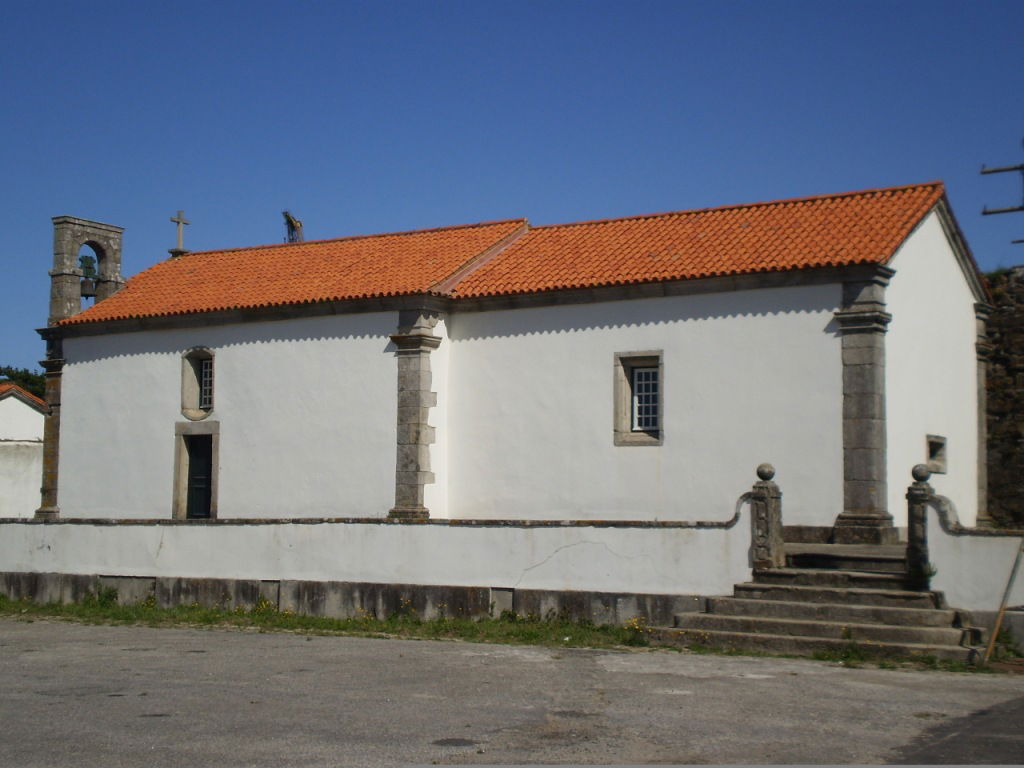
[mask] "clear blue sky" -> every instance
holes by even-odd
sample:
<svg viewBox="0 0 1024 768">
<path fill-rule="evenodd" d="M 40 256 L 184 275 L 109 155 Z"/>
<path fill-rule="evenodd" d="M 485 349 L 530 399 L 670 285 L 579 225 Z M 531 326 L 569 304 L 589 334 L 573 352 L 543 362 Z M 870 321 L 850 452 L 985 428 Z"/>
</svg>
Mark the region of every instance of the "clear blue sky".
<svg viewBox="0 0 1024 768">
<path fill-rule="evenodd" d="M 83 2 L 7 2 L 0 34 L 2 216 L 5 233 L 1 363 L 34 368 L 44 349 L 33 329 L 45 325 L 52 250 L 51 215 L 68 214 L 125 226 L 124 273 L 129 276 L 166 257 L 175 235 L 169 219 L 180 207 L 191 221 L 184 245 L 193 250 L 280 242 L 285 234 L 280 212 L 287 207 L 304 221 L 307 240 L 526 216 L 537 224 L 675 210 L 937 180 L 945 181 L 954 210 L 983 270 L 1023 262 L 1024 213 L 981 217 L 980 208 L 1022 204 L 1020 175 L 979 176 L 979 166 L 1024 163 L 1024 1 L 800 2 L 497 2 Z"/>
</svg>

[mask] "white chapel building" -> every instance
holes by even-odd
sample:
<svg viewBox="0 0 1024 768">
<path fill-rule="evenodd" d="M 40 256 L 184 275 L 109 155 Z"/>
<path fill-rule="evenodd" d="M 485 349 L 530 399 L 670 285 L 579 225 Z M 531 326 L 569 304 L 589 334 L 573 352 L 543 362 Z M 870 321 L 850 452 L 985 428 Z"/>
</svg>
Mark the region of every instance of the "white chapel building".
<svg viewBox="0 0 1024 768">
<path fill-rule="evenodd" d="M 727 526 L 759 463 L 771 462 L 784 495 L 784 525 L 827 529 L 835 541 L 892 543 L 907 524 L 905 493 L 913 465 L 928 464 L 936 491 L 954 500 L 965 525 L 985 518 L 984 331 L 987 292 L 939 182 L 816 197 L 533 228 L 525 219 L 406 232 L 205 252 L 182 252 L 126 280 L 121 277 L 121 228 L 66 216 L 55 218 L 55 251 L 46 365 L 51 409 L 41 505 L 22 514 L 62 525 L 11 528 L 4 569 L 171 577 L 322 580 L 650 593 L 719 594 L 750 573 L 749 536 Z M 83 277 L 77 258 L 83 243 L 97 252 L 96 305 L 80 312 Z M 46 564 L 16 553 L 40 536 L 52 545 Z"/>
</svg>

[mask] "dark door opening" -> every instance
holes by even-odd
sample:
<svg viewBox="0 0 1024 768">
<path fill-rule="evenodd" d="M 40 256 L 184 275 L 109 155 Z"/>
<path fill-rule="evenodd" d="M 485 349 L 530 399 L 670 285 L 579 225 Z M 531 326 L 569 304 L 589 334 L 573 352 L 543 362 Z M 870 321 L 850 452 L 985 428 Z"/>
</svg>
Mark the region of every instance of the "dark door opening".
<svg viewBox="0 0 1024 768">
<path fill-rule="evenodd" d="M 211 518 L 212 484 L 212 435 L 194 435 L 184 437 L 188 463 L 187 484 L 187 500 L 186 517 L 190 519 L 198 519 Z"/>
</svg>

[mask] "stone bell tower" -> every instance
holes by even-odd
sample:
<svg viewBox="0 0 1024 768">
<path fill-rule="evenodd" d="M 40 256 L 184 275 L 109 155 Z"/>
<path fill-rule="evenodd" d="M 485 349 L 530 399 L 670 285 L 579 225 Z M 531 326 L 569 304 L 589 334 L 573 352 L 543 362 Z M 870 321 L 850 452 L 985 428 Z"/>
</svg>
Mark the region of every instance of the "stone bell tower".
<svg viewBox="0 0 1024 768">
<path fill-rule="evenodd" d="M 95 296 L 97 302 L 114 294 L 124 285 L 121 270 L 123 228 L 68 216 L 53 217 L 54 233 L 53 266 L 49 273 L 51 278 L 48 327 L 39 331 L 46 341 L 46 359 L 42 361 L 46 380 L 46 398 L 49 409 L 44 425 L 44 450 L 40 508 L 35 512 L 38 519 L 53 519 L 59 517 L 57 496 L 61 393 L 61 379 L 64 362 L 59 322 L 81 311 L 81 298 Z M 79 252 L 83 245 L 89 246 L 96 255 L 96 265 L 87 271 L 79 261 Z"/>
<path fill-rule="evenodd" d="M 54 226 L 54 254 L 53 267 L 51 271 L 51 294 L 48 324 L 52 325 L 80 311 L 82 297 L 95 295 L 97 302 L 117 292 L 125 284 L 121 274 L 122 244 L 123 228 L 103 223 L 85 220 L 69 216 L 59 216 L 52 219 Z M 95 278 L 85 275 L 79 261 L 79 251 L 83 245 L 88 245 L 96 254 Z"/>
</svg>

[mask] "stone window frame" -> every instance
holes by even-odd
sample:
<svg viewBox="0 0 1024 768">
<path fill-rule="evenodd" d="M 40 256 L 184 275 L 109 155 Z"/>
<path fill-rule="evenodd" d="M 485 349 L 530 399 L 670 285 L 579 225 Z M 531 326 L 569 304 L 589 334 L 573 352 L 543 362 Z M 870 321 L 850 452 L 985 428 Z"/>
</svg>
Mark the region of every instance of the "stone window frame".
<svg viewBox="0 0 1024 768">
<path fill-rule="evenodd" d="M 194 347 L 182 354 L 181 377 L 181 414 L 191 421 L 199 421 L 207 419 L 213 412 L 215 400 L 213 389 L 215 378 L 215 356 L 213 350 L 207 347 Z M 208 360 L 211 382 L 208 402 L 203 401 L 203 369 Z"/>
<path fill-rule="evenodd" d="M 947 474 L 947 438 L 943 436 L 928 434 L 926 437 L 926 465 L 931 473 L 936 474 Z"/>
<path fill-rule="evenodd" d="M 217 519 L 219 483 L 219 451 L 220 423 L 215 421 L 192 421 L 175 423 L 174 476 L 172 506 L 172 518 L 176 520 L 190 520 L 187 516 L 189 459 L 185 438 L 189 436 L 211 435 L 211 489 L 210 514 L 209 518 L 201 518 L 197 521 Z"/>
<path fill-rule="evenodd" d="M 613 367 L 613 397 L 614 401 L 613 442 L 615 446 L 658 446 L 663 444 L 665 427 L 663 350 L 645 350 L 615 353 Z M 657 368 L 657 401 L 658 429 L 653 430 L 634 429 L 633 398 L 634 370 L 643 368 Z"/>
</svg>

